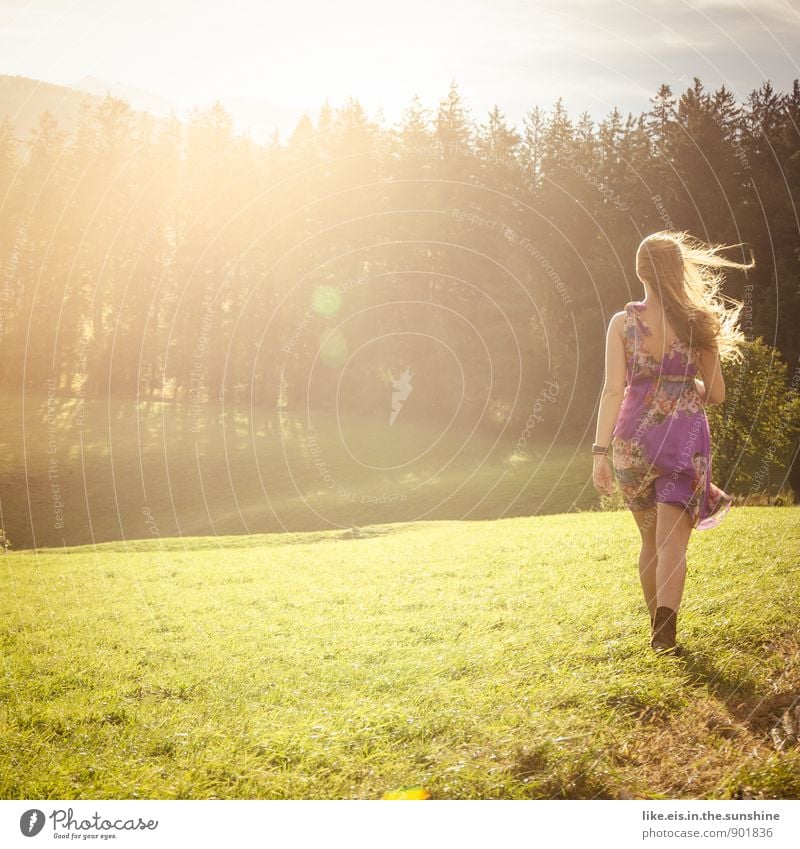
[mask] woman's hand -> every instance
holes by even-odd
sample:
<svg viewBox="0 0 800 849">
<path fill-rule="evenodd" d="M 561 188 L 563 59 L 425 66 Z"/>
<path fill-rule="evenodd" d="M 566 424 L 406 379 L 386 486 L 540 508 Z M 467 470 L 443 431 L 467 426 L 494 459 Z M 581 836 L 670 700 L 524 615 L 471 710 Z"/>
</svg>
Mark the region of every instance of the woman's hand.
<svg viewBox="0 0 800 849">
<path fill-rule="evenodd" d="M 613 488 L 613 476 L 611 464 L 608 455 L 596 454 L 593 458 L 594 462 L 592 479 L 596 490 L 602 495 L 611 495 Z"/>
</svg>

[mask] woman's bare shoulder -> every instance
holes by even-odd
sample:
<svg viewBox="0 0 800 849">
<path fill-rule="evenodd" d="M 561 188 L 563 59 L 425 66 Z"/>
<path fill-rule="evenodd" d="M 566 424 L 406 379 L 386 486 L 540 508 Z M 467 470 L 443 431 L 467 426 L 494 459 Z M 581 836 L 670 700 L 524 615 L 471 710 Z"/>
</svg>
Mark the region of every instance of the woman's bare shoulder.
<svg viewBox="0 0 800 849">
<path fill-rule="evenodd" d="M 616 331 L 622 334 L 627 313 L 627 309 L 614 313 L 610 318 L 608 327 L 609 331 Z"/>
</svg>

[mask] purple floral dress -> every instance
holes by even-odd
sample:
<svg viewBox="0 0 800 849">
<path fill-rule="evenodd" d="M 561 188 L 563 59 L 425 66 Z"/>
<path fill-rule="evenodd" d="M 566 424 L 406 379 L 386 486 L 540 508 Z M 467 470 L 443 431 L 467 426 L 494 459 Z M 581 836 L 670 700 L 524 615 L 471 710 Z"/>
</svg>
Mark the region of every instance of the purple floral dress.
<svg viewBox="0 0 800 849">
<path fill-rule="evenodd" d="M 694 529 L 703 530 L 716 527 L 730 508 L 733 498 L 711 482 L 710 433 L 704 407 L 694 382 L 699 369 L 696 352 L 676 337 L 660 363 L 650 354 L 641 342 L 641 335 L 650 335 L 651 331 L 642 314 L 647 308 L 643 302 L 626 303 L 624 326 L 627 384 L 612 439 L 615 474 L 628 507 L 637 511 L 649 509 L 657 502 L 680 504 L 689 509 Z"/>
</svg>

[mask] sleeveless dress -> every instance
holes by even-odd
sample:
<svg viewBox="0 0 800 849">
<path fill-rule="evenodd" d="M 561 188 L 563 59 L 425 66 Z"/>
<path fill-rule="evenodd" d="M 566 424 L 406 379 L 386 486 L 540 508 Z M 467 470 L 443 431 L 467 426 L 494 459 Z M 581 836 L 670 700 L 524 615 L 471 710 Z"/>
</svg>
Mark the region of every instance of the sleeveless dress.
<svg viewBox="0 0 800 849">
<path fill-rule="evenodd" d="M 642 344 L 641 336 L 652 334 L 642 314 L 646 309 L 644 302 L 629 302 L 625 308 L 624 338 L 627 383 L 621 407 L 612 436 L 613 460 L 615 475 L 629 510 L 647 510 L 658 502 L 683 505 L 689 511 L 694 529 L 703 530 L 716 527 L 730 509 L 733 498 L 711 482 L 711 449 L 709 428 L 703 403 L 693 380 L 700 370 L 696 352 L 676 337 L 659 363 Z"/>
</svg>

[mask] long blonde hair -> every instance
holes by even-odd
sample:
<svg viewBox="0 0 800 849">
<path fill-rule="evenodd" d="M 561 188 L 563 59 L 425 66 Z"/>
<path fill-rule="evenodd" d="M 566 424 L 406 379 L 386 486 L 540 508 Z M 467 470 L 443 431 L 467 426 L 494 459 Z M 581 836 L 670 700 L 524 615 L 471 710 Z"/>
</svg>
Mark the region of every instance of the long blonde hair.
<svg viewBox="0 0 800 849">
<path fill-rule="evenodd" d="M 750 263 L 741 263 L 719 256 L 720 251 L 743 245 L 708 244 L 693 237 L 685 231 L 663 230 L 649 235 L 642 240 L 637 251 L 637 272 L 640 278 L 652 286 L 660 300 L 670 324 L 678 337 L 691 348 L 718 351 L 721 359 L 740 360 L 741 354 L 740 347 L 745 338 L 738 326 L 738 320 L 743 304 L 719 292 L 725 278 L 722 268 L 750 269 L 755 265 L 752 250 Z"/>
</svg>

